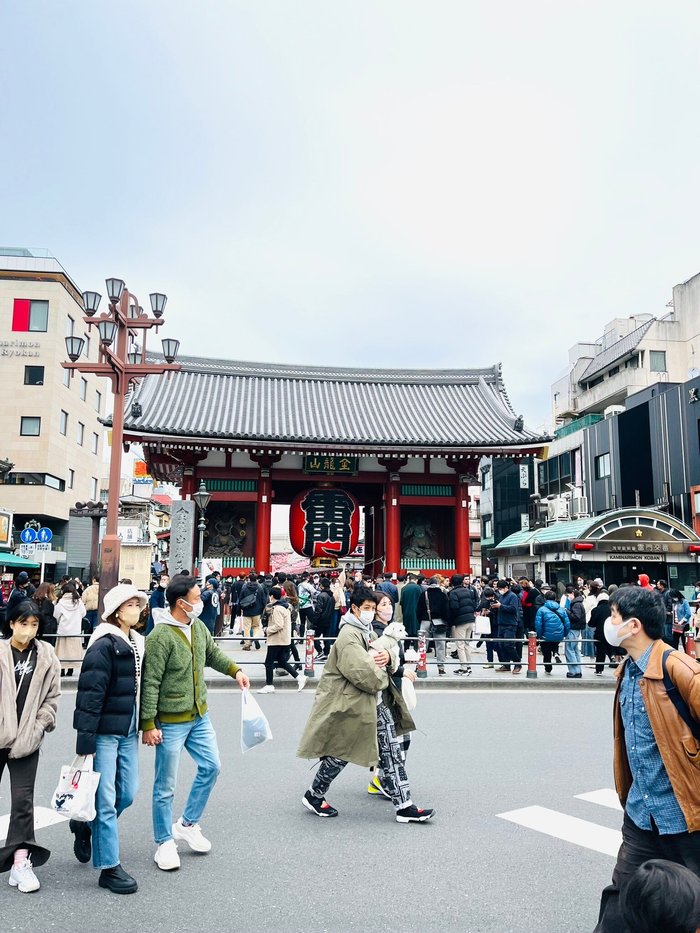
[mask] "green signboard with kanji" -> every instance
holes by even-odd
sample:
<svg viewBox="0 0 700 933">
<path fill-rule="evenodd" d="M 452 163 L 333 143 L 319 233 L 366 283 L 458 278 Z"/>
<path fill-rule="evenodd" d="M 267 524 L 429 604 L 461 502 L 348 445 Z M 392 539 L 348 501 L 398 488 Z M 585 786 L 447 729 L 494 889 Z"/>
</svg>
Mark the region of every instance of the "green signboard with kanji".
<svg viewBox="0 0 700 933">
<path fill-rule="evenodd" d="M 304 457 L 304 462 L 303 469 L 305 473 L 316 475 L 320 474 L 327 475 L 348 475 L 358 473 L 359 457 L 336 456 L 320 455 L 309 455 Z"/>
</svg>

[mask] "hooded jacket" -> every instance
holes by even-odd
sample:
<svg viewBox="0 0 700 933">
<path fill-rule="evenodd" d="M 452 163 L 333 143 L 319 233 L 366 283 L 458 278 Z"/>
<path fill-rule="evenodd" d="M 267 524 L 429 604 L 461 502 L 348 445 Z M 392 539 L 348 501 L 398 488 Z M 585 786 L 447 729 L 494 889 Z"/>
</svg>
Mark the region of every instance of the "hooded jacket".
<svg viewBox="0 0 700 933">
<path fill-rule="evenodd" d="M 17 720 L 16 688 L 14 665 L 10 639 L 0 641 L 0 748 L 9 750 L 9 757 L 15 759 L 24 758 L 34 753 L 40 746 L 45 733 L 55 729 L 57 707 L 60 694 L 60 663 L 51 646 L 35 638 L 36 660 L 20 721 Z"/>
<path fill-rule="evenodd" d="M 104 622 L 99 624 L 91 636 L 79 677 L 73 724 L 77 732 L 76 755 L 94 754 L 96 750 L 96 738 L 97 734 L 124 736 L 129 735 L 135 714 L 138 728 L 138 700 L 140 689 L 140 672 L 144 656 L 145 642 L 143 637 L 132 629 L 129 637 L 117 626 Z"/>
<path fill-rule="evenodd" d="M 198 619 L 183 624 L 173 617 L 168 609 L 153 609 L 155 627 L 146 640 L 147 651 L 145 655 L 142 673 L 140 718 L 143 731 L 155 729 L 156 716 L 162 723 L 190 722 L 207 712 L 207 689 L 204 679 L 203 667 L 207 666 L 234 678 L 240 669 L 215 643 L 206 626 Z"/>
<path fill-rule="evenodd" d="M 567 613 L 558 603 L 552 600 L 547 600 L 537 612 L 535 619 L 535 626 L 538 637 L 542 640 L 548 642 L 560 642 L 570 630 L 570 625 Z"/>
<path fill-rule="evenodd" d="M 54 618 L 58 621 L 57 634 L 59 637 L 80 635 L 82 629 L 81 624 L 86 612 L 85 606 L 80 598 L 75 603 L 71 594 L 67 593 L 61 597 L 54 609 Z"/>
<path fill-rule="evenodd" d="M 647 590 L 654 591 L 654 587 L 650 586 L 650 577 L 646 574 L 639 574 L 638 578 L 640 587 Z"/>
<path fill-rule="evenodd" d="M 269 647 L 276 646 L 289 646 L 291 643 L 291 615 L 289 603 L 283 598 L 273 604 L 266 623 L 267 635 L 267 644 Z"/>
</svg>

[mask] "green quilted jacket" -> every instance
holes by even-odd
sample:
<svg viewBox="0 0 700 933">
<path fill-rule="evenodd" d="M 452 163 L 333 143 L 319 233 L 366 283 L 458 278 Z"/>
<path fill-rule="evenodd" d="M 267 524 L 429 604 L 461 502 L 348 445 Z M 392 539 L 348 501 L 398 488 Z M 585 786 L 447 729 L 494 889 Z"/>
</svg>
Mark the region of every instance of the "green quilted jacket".
<svg viewBox="0 0 700 933">
<path fill-rule="evenodd" d="M 184 631 L 164 621 L 159 622 L 147 637 L 141 679 L 140 729 L 146 731 L 156 727 L 156 720 L 166 723 L 193 721 L 197 715 L 203 716 L 207 710 L 207 690 L 204 678 L 204 667 L 207 666 L 234 678 L 240 669 L 215 643 L 204 623 L 197 619 L 191 623 L 191 645 Z M 161 618 L 166 618 L 169 612 L 161 609 Z"/>
</svg>

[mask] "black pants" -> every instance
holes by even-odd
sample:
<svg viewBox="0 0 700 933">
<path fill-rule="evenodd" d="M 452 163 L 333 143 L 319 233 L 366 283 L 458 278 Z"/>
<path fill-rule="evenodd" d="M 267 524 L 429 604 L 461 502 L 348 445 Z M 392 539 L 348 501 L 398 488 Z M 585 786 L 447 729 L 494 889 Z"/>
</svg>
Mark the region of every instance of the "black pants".
<svg viewBox="0 0 700 933">
<path fill-rule="evenodd" d="M 11 810 L 9 826 L 5 845 L 0 848 L 0 871 L 7 871 L 12 867 L 15 849 L 28 848 L 33 865 L 38 866 L 47 862 L 51 851 L 36 845 L 34 831 L 34 789 L 39 756 L 39 750 L 26 757 L 17 759 L 9 758 L 9 749 L 0 749 L 0 781 L 7 765 L 10 777 L 11 795 Z"/>
<path fill-rule="evenodd" d="M 314 634 L 317 636 L 314 643 L 316 651 L 327 656 L 330 650 L 330 643 L 328 640 L 331 619 L 326 620 L 318 620 L 314 626 Z M 320 640 L 321 637 L 325 637 L 323 647 Z"/>
<path fill-rule="evenodd" d="M 552 654 L 558 654 L 560 642 L 544 641 L 540 644 L 544 661 L 544 666 L 545 672 L 550 673 L 552 670 Z"/>
<path fill-rule="evenodd" d="M 623 840 L 612 876 L 613 884 L 604 889 L 602 894 L 599 921 L 593 933 L 633 933 L 625 922 L 620 910 L 620 893 L 632 873 L 645 861 L 657 858 L 664 859 L 683 865 L 700 877 L 700 832 L 662 835 L 655 831 L 646 831 L 637 827 L 625 812 L 622 830 Z"/>
<path fill-rule="evenodd" d="M 272 646 L 268 645 L 265 661 L 266 685 L 273 685 L 273 676 L 275 668 L 280 668 L 286 670 L 292 677 L 296 678 L 297 674 L 297 670 L 289 663 L 290 651 L 290 646 Z"/>
<path fill-rule="evenodd" d="M 609 658 L 612 662 L 613 655 L 606 641 L 595 640 L 595 648 L 596 652 L 595 656 L 596 660 L 596 665 L 595 669 L 596 673 L 600 673 L 604 670 L 606 658 Z"/>
</svg>

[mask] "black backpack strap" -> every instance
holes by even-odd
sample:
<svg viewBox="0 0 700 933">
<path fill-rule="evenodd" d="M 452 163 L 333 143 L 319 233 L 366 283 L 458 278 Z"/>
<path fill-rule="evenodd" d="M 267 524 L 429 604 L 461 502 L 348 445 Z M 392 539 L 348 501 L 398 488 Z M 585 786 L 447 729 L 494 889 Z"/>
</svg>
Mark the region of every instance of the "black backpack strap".
<svg viewBox="0 0 700 933">
<path fill-rule="evenodd" d="M 677 688 L 670 677 L 667 666 L 667 659 L 674 649 L 667 649 L 664 653 L 662 658 L 663 676 L 663 680 L 666 691 L 678 714 L 688 727 L 696 740 L 700 742 L 700 723 L 695 720 L 692 715 L 688 706 L 680 694 Z"/>
</svg>

